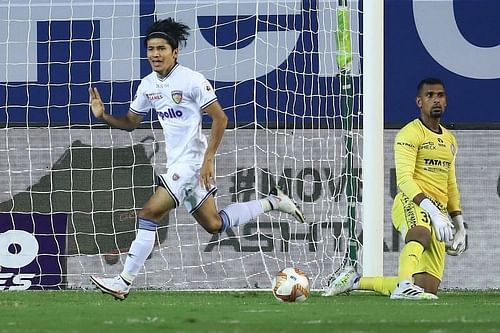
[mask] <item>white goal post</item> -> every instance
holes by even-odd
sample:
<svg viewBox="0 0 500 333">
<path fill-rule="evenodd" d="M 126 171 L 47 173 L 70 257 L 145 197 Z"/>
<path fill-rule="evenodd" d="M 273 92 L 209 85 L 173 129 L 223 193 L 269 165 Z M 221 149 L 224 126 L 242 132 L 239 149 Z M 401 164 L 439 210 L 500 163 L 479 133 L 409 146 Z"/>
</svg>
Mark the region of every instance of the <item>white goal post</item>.
<svg viewBox="0 0 500 333">
<path fill-rule="evenodd" d="M 383 246 L 384 224 L 384 210 L 380 208 L 384 206 L 384 119 L 383 115 L 384 101 L 384 14 L 384 0 L 364 2 L 363 19 L 364 34 L 363 39 L 364 52 L 363 63 L 363 80 L 364 84 L 363 93 L 363 197 L 363 232 L 364 236 L 363 271 L 363 276 L 383 276 Z"/>
<path fill-rule="evenodd" d="M 216 165 L 217 203 L 220 208 L 237 201 L 264 197 L 274 183 L 281 186 L 303 208 L 308 224 L 300 225 L 285 215 L 273 212 L 263 215 L 254 222 L 217 236 L 208 235 L 181 206 L 162 221 L 155 248 L 135 282 L 136 288 L 181 289 L 269 289 L 273 275 L 283 268 L 297 266 L 309 275 L 313 289 L 321 289 L 334 271 L 349 263 L 373 274 L 381 272 L 383 203 L 375 201 L 384 187 L 380 167 L 367 166 L 383 156 L 383 146 L 372 147 L 383 138 L 380 127 L 382 86 L 378 53 L 382 43 L 366 44 L 369 35 L 381 38 L 370 24 L 364 40 L 366 73 L 361 74 L 361 18 L 381 21 L 380 8 L 365 0 L 363 13 L 358 0 L 344 1 L 350 39 L 349 90 L 342 86 L 343 75 L 337 62 L 338 1 L 278 0 L 203 1 L 197 0 L 145 1 L 93 0 L 69 2 L 62 0 L 6 0 L 0 6 L 0 154 L 0 289 L 41 289 L 90 288 L 90 274 L 112 275 L 121 272 L 128 248 L 134 236 L 136 214 L 154 190 L 156 175 L 165 171 L 164 137 L 153 113 L 133 133 L 113 129 L 91 117 L 86 89 L 91 85 L 98 87 L 110 113 L 124 114 L 141 78 L 150 72 L 143 43 L 145 28 L 156 19 L 170 16 L 192 27 L 186 47 L 179 51 L 179 63 L 201 72 L 211 81 L 231 123 L 218 150 Z M 370 105 L 370 113 L 361 111 L 361 104 Z M 361 236 L 370 249 L 362 251 Z M 209 135 L 209 122 L 203 130 Z M 369 150 L 368 161 L 362 154 Z"/>
</svg>

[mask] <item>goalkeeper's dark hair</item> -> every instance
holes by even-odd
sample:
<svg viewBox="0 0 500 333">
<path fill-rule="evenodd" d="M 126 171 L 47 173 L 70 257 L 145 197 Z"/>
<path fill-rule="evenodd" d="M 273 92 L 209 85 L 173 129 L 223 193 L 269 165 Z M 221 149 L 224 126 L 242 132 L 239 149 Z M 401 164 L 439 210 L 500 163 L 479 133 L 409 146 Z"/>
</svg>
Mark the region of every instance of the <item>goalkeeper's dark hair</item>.
<svg viewBox="0 0 500 333">
<path fill-rule="evenodd" d="M 443 82 L 440 79 L 432 77 L 430 77 L 422 80 L 421 80 L 417 86 L 417 96 L 420 95 L 422 89 L 424 85 L 432 85 L 439 84 L 443 86 L 443 88 L 445 87 Z"/>
<path fill-rule="evenodd" d="M 171 17 L 164 19 L 155 21 L 148 29 L 146 33 L 146 37 L 144 42 L 147 47 L 147 41 L 152 38 L 161 38 L 165 39 L 172 49 L 176 49 L 180 46 L 185 46 L 189 34 L 190 27 L 180 22 L 174 21 Z"/>
</svg>

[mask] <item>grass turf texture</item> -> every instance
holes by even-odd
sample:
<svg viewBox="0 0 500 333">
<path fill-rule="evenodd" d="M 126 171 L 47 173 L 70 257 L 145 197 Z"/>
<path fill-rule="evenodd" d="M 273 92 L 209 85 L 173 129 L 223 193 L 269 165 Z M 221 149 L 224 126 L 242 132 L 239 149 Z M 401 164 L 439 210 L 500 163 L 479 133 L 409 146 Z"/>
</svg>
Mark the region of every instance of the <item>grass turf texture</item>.
<svg viewBox="0 0 500 333">
<path fill-rule="evenodd" d="M 485 332 L 500 332 L 500 292 L 442 292 L 438 301 L 411 301 L 391 300 L 387 297 L 369 293 L 358 293 L 333 297 L 322 297 L 316 292 L 304 303 L 280 303 L 268 292 L 179 292 L 133 291 L 125 302 L 115 301 L 111 296 L 92 291 L 10 292 L 0 292 L 0 332 L 12 333 L 25 332 L 124 332 L 210 332 L 219 333 L 312 332 L 428 332 L 432 333 Z"/>
</svg>

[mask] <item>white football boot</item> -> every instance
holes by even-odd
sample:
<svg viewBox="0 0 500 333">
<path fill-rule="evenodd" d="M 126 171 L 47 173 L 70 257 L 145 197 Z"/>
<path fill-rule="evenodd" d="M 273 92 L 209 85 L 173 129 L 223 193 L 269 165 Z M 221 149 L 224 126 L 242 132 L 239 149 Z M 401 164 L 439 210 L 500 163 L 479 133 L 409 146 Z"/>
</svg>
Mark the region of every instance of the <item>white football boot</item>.
<svg viewBox="0 0 500 333">
<path fill-rule="evenodd" d="M 282 212 L 287 213 L 291 215 L 298 221 L 302 223 L 306 223 L 304 216 L 302 212 L 296 203 L 290 198 L 280 189 L 278 187 L 274 187 L 268 195 L 276 200 L 269 200 L 271 204 L 273 210 L 278 210 Z M 277 207 L 275 207 L 275 202 L 277 203 Z"/>
<path fill-rule="evenodd" d="M 359 280 L 361 276 L 355 269 L 354 267 L 350 266 L 349 267 L 345 267 L 343 271 L 336 277 L 332 277 L 329 282 L 327 286 L 321 296 L 332 296 L 344 293 L 350 291 L 354 289 L 355 285 Z"/>
<path fill-rule="evenodd" d="M 391 294 L 390 299 L 397 299 L 420 300 L 430 300 L 439 299 L 435 294 L 425 292 L 424 289 L 414 284 L 409 281 L 400 281 L 394 290 Z"/>
<path fill-rule="evenodd" d="M 113 278 L 106 278 L 91 276 L 90 278 L 93 284 L 97 286 L 102 292 L 113 296 L 116 299 L 120 300 L 124 300 L 128 295 L 131 287 L 127 285 L 119 275 Z"/>
</svg>

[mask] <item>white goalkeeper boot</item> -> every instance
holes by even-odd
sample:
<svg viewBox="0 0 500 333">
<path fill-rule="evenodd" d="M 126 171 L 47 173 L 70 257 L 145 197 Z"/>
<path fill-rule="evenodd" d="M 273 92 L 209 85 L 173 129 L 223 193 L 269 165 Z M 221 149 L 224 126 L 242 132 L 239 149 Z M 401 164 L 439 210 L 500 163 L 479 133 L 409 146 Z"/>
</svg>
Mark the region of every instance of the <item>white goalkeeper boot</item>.
<svg viewBox="0 0 500 333">
<path fill-rule="evenodd" d="M 275 186 L 271 191 L 268 198 L 273 210 L 278 210 L 282 212 L 287 213 L 291 215 L 298 221 L 305 224 L 305 219 L 303 213 L 295 202 L 285 194 L 282 190 Z"/>
<path fill-rule="evenodd" d="M 113 278 L 106 278 L 91 276 L 90 278 L 93 284 L 97 286 L 102 292 L 113 296 L 116 299 L 120 300 L 124 300 L 128 295 L 130 290 L 130 286 L 126 284 L 120 276 L 117 276 Z"/>
<path fill-rule="evenodd" d="M 333 276 L 330 280 L 327 286 L 321 296 L 332 296 L 344 293 L 355 289 L 356 284 L 359 280 L 361 276 L 355 269 L 355 268 L 351 266 L 345 268 L 337 277 Z"/>
<path fill-rule="evenodd" d="M 400 281 L 394 290 L 391 294 L 390 299 L 397 299 L 420 300 L 428 300 L 439 299 L 435 294 L 425 292 L 423 288 L 415 285 L 409 281 Z"/>
</svg>

